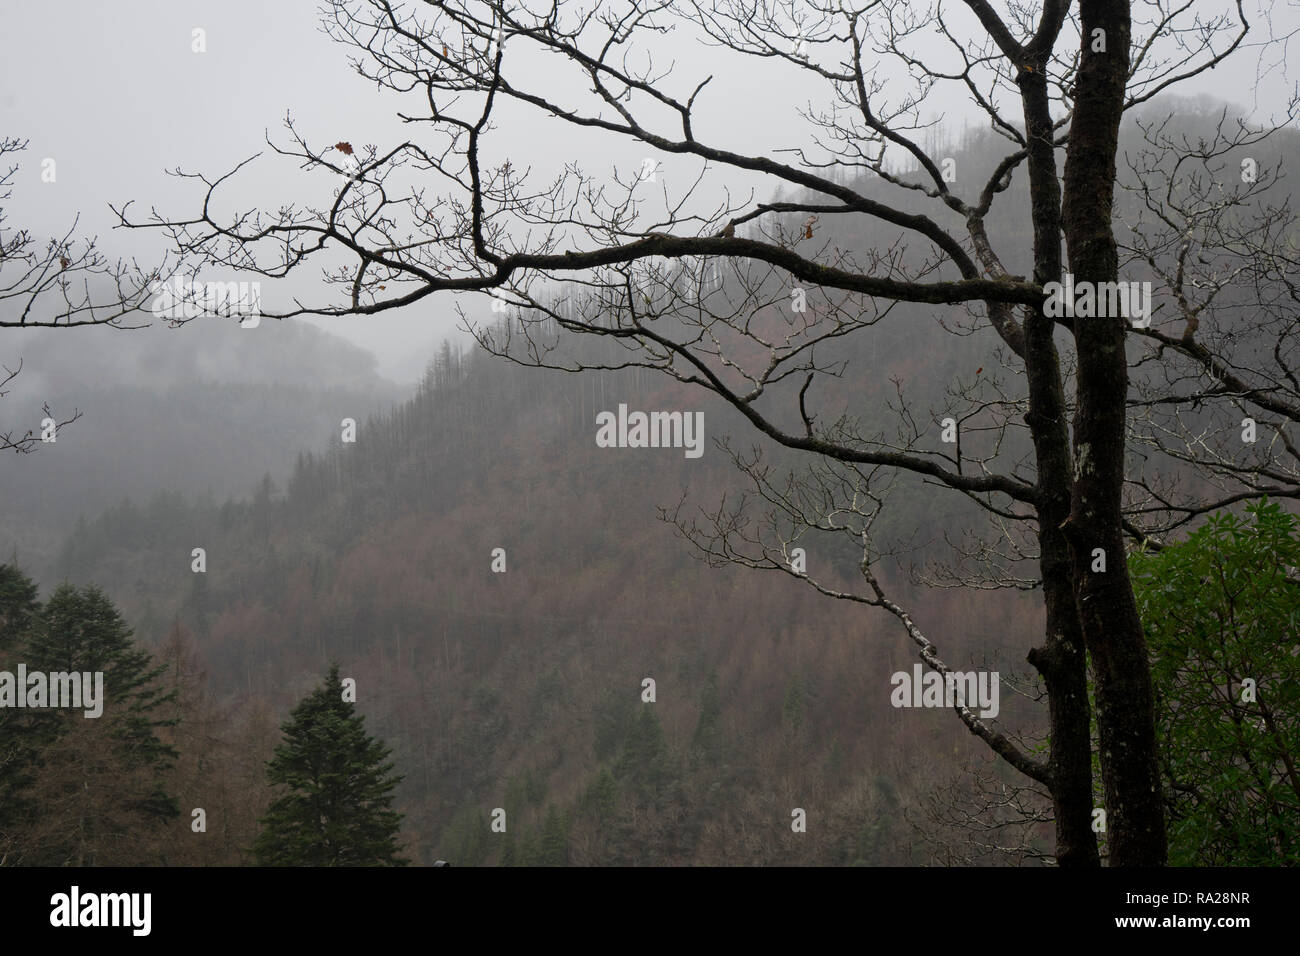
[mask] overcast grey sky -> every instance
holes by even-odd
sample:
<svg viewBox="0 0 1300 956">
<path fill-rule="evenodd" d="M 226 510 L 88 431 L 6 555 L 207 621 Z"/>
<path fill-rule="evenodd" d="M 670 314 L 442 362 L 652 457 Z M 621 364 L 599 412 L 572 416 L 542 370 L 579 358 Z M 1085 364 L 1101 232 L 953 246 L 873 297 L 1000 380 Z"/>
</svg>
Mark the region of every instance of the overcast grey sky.
<svg viewBox="0 0 1300 956">
<path fill-rule="evenodd" d="M 151 204 L 175 215 L 193 213 L 194 188 L 163 174 L 167 168 L 218 174 L 265 146 L 264 132 L 284 143 L 283 119 L 287 110 L 310 141 L 388 144 L 413 134 L 393 117 L 404 101 L 379 91 L 348 67 L 349 50 L 323 36 L 315 2 L 148 0 L 37 2 L 0 0 L 0 132 L 31 140 L 8 207 L 10 228 L 21 224 L 40 234 L 62 231 L 80 211 L 82 234 L 98 234 L 109 256 L 161 249 L 161 236 L 110 230 L 113 219 L 105 204 L 133 199 L 143 213 Z M 731 148 L 757 152 L 792 143 L 803 124 L 794 111 L 821 90 L 791 73 L 751 60 L 736 62 L 677 37 L 665 47 L 679 54 L 680 87 L 690 87 L 711 73 L 715 78 L 702 98 L 701 136 Z M 398 380 L 412 380 L 438 340 L 455 332 L 450 298 L 433 297 L 399 315 L 321 321 L 321 325 L 377 353 L 382 373 Z M 595 171 L 616 161 L 626 168 L 637 165 L 638 148 L 575 135 L 554 123 L 532 120 L 503 128 L 494 139 L 495 149 L 523 151 L 540 171 L 576 158 Z M 1275 51 L 1269 81 L 1255 88 L 1259 57 L 1250 51 L 1181 91 L 1225 96 L 1261 117 L 1280 108 L 1300 69 L 1289 68 L 1290 51 Z M 231 198 L 275 206 L 281 199 L 328 198 L 328 183 L 272 161 L 257 164 Z M 1300 23 L 1300 4 L 1279 3 L 1273 32 L 1285 32 Z M 47 156 L 57 160 L 57 183 L 40 183 L 40 162 Z M 192 30 L 206 30 L 207 53 L 192 52 Z M 956 101 L 944 104 L 957 127 L 964 118 Z"/>
</svg>

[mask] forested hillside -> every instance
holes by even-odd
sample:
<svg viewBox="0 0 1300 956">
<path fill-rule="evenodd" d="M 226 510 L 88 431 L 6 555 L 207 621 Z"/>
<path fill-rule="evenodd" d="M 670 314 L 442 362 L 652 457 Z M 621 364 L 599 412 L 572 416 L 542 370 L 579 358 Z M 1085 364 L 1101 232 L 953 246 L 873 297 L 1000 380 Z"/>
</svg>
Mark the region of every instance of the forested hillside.
<svg viewBox="0 0 1300 956">
<path fill-rule="evenodd" d="M 39 428 L 44 403 L 60 423 L 77 416 L 37 453 L 13 460 L 0 503 L 0 537 L 7 558 L 14 556 L 41 579 L 49 577 L 59 546 L 81 516 L 92 517 L 127 498 L 140 503 L 161 492 L 223 499 L 242 494 L 265 473 L 284 480 L 299 449 L 326 440 L 329 429 L 312 429 L 324 409 L 333 416 L 363 417 L 406 397 L 403 391 L 377 374 L 372 355 L 312 326 L 271 323 L 243 330 L 233 319 L 209 317 L 172 329 L 160 323 L 129 331 L 101 328 L 76 329 L 76 340 L 56 329 L 8 330 L 3 343 L 3 365 L 19 372 L 0 395 L 0 430 Z"/>
<path fill-rule="evenodd" d="M 356 442 L 301 456 L 284 493 L 267 481 L 249 501 L 212 505 L 171 496 L 116 507 L 78 529 L 64 549 L 58 574 L 74 582 L 96 581 L 116 598 L 146 644 L 159 643 L 177 620 L 212 678 L 213 692 L 242 708 L 263 700 L 281 713 L 318 678 L 323 659 L 338 658 L 358 684 L 358 699 L 406 775 L 399 801 L 416 862 L 845 863 L 919 862 L 926 853 L 908 834 L 922 794 L 959 773 L 946 758 L 984 760 L 949 714 L 902 714 L 889 706 L 889 674 L 911 666 L 904 634 L 888 618 L 818 598 L 790 578 L 705 566 L 656 514 L 656 506 L 674 506 L 684 489 L 705 505 L 738 479 L 716 447 L 692 461 L 678 449 L 599 449 L 594 443 L 594 413 L 623 402 L 634 408 L 699 409 L 699 396 L 644 373 L 524 374 L 494 359 L 446 349 L 433 361 L 419 394 L 392 414 L 358 424 Z M 960 593 L 928 603 L 926 620 L 953 638 L 954 661 L 1004 645 L 1019 628 L 1012 611 L 971 628 Z M 704 406 L 708 440 L 734 430 L 722 408 Z M 488 831 L 488 814 L 500 806 L 514 823 L 502 839 Z M 933 508 L 919 498 L 912 512 L 918 528 L 936 528 Z M 791 832 L 791 810 L 808 811 L 808 833 Z M 191 571 L 195 547 L 206 550 L 206 573 Z M 655 703 L 641 700 L 644 678 L 655 679 Z M 505 573 L 491 570 L 495 548 L 505 549 Z"/>
</svg>

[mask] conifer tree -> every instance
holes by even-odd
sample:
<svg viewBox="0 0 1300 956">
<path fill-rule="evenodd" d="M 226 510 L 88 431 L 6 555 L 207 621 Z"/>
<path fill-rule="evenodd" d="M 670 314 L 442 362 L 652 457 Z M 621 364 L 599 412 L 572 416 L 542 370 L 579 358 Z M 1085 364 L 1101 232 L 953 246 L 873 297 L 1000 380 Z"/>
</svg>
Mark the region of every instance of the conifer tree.
<svg viewBox="0 0 1300 956">
<path fill-rule="evenodd" d="M 539 857 L 540 864 L 546 866 L 562 866 L 568 863 L 567 829 L 565 821 L 555 805 L 551 803 L 542 827 L 540 840 Z"/>
<path fill-rule="evenodd" d="M 38 588 L 15 564 L 0 564 L 0 652 L 18 643 L 19 639 L 27 634 L 33 621 L 39 612 Z"/>
<path fill-rule="evenodd" d="M 392 810 L 393 791 L 403 777 L 392 774 L 391 750 L 365 732 L 364 717 L 356 711 L 354 703 L 343 700 L 338 665 L 333 663 L 323 684 L 296 707 L 282 729 L 286 737 L 267 766 L 270 784 L 284 789 L 262 820 L 263 828 L 253 847 L 259 866 L 401 866 L 410 862 L 400 856 L 397 841 L 402 815 Z"/>
<path fill-rule="evenodd" d="M 133 643 L 133 632 L 109 597 L 97 586 L 78 589 L 66 583 L 57 587 L 44 608 L 43 625 L 35 630 L 30 643 L 29 666 L 37 670 L 103 672 L 107 706 L 119 712 L 120 723 L 115 723 L 114 738 L 120 741 L 122 754 L 131 765 L 146 765 L 159 770 L 170 765 L 177 753 L 160 740 L 156 731 L 175 722 L 165 716 L 165 705 L 175 700 L 175 694 L 166 690 L 158 679 L 166 670 L 166 664 L 155 664 L 151 654 Z M 174 815 L 174 811 L 161 809 L 162 815 Z"/>
<path fill-rule="evenodd" d="M 176 753 L 157 733 L 175 722 L 163 714 L 163 706 L 174 699 L 157 680 L 164 669 L 132 641 L 132 631 L 110 599 L 99 588 L 60 585 L 43 608 L 33 603 L 36 589 L 18 568 L 0 568 L 0 617 L 16 629 L 4 642 L 11 646 L 0 658 L 1 670 L 20 660 L 33 672 L 103 672 L 101 716 L 88 720 L 81 711 L 56 708 L 4 713 L 0 734 L 6 742 L 0 761 L 9 763 L 0 795 L 8 811 L 0 814 L 0 858 L 31 865 L 140 865 L 160 862 L 151 840 L 181 813 L 166 780 Z"/>
</svg>

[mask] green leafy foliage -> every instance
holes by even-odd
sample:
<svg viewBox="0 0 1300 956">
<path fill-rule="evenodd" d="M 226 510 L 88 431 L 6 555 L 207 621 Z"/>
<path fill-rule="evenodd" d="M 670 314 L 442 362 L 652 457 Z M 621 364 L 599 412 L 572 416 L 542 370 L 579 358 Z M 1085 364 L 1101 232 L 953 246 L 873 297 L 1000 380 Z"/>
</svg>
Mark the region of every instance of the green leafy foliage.
<svg viewBox="0 0 1300 956">
<path fill-rule="evenodd" d="M 1169 815 L 1170 862 L 1179 865 L 1294 865 L 1300 862 L 1300 780 L 1295 763 L 1300 754 L 1300 576 L 1300 521 L 1277 504 L 1266 501 L 1248 507 L 1246 516 L 1218 513 L 1185 541 L 1153 553 L 1138 552 L 1130 558 L 1134 584 L 1152 655 L 1158 728 Z"/>
</svg>

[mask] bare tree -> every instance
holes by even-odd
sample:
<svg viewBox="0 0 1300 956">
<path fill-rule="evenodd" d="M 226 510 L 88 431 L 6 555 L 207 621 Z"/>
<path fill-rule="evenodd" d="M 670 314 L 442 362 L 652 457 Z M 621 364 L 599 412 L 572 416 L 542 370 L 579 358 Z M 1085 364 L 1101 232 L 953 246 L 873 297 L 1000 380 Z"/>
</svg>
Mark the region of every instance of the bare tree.
<svg viewBox="0 0 1300 956">
<path fill-rule="evenodd" d="M 56 438 L 58 429 L 80 418 L 80 412 L 75 410 L 70 417 L 61 422 L 52 417 L 51 407 L 47 404 L 42 407 L 43 420 L 41 434 L 37 434 L 34 429 L 28 429 L 21 435 L 16 435 L 13 430 L 0 432 L 0 452 L 11 450 L 17 453 L 31 453 L 41 441 Z M 10 391 L 6 388 L 21 372 L 21 360 L 13 370 L 0 364 L 0 398 L 5 397 Z"/>
<path fill-rule="evenodd" d="M 0 138 L 0 164 L 9 164 L 0 173 L 0 327 L 70 327 L 94 325 L 134 328 L 139 324 L 125 325 L 126 318 L 141 309 L 165 275 L 165 265 L 153 269 L 123 260 L 110 262 L 98 248 L 97 239 L 74 239 L 79 216 L 62 236 L 50 238 L 43 243 L 29 230 L 8 227 L 4 203 L 12 197 L 14 179 L 20 167 L 12 158 L 27 148 L 28 142 L 12 136 Z"/>
<path fill-rule="evenodd" d="M 890 485 L 904 480 L 953 491 L 986 511 L 993 534 L 969 552 L 995 585 L 1041 589 L 1047 618 L 1042 644 L 1029 654 L 1049 701 L 1050 746 L 1045 759 L 959 705 L 966 727 L 1051 797 L 1059 865 L 1097 865 L 1088 676 L 1091 667 L 1112 864 L 1161 865 L 1167 857 L 1147 651 L 1124 559 L 1126 535 L 1149 533 L 1131 514 L 1129 341 L 1176 347 L 1118 312 L 1061 314 L 1048 287 L 1067 273 L 1078 287 L 1115 286 L 1124 262 L 1114 231 L 1118 146 L 1123 115 L 1252 46 L 1243 0 L 1227 9 L 1215 2 L 915 0 L 629 0 L 592 7 L 467 0 L 405 6 L 384 0 L 330 0 L 325 29 L 357 52 L 356 71 L 416 105 L 400 115 L 419 136 L 388 146 L 314 145 L 287 120 L 290 142 L 272 149 L 310 169 L 341 175 L 327 205 L 213 218 L 214 196 L 243 166 L 215 179 L 195 175 L 204 190 L 202 211 L 192 218 L 119 216 L 125 226 L 165 229 L 188 261 L 282 278 L 312 259 L 342 294 L 265 316 L 372 314 L 411 304 L 439 291 L 486 292 L 516 313 L 508 329 L 474 327 L 481 345 L 518 363 L 568 369 L 649 368 L 718 395 L 766 438 L 813 461 L 812 477 L 783 489 L 750 463 L 760 494 L 794 525 L 855 539 L 861 547 L 861 591 L 808 581 L 831 595 L 883 608 L 901 622 L 931 668 L 948 667 L 908 611 L 888 597 L 875 570 L 881 551 L 868 532 Z M 896 435 L 868 432 L 854 416 L 833 413 L 829 389 L 844 371 L 835 349 L 905 303 L 957 306 L 966 318 L 951 331 L 986 336 L 999 371 L 962 386 L 950 397 L 965 439 L 952 451 L 900 401 Z M 729 65 L 749 61 L 798 73 L 822 91 L 788 148 L 749 154 L 715 143 L 699 121 L 713 76 L 672 62 L 664 38 L 674 30 Z M 636 172 L 604 178 L 572 162 L 546 183 L 527 166 L 527 143 L 497 146 L 512 117 L 531 110 L 563 129 L 652 151 Z M 972 188 L 958 187 L 930 129 L 930 114 L 956 95 L 982 112 L 1006 150 Z M 778 540 L 743 537 L 743 524 L 722 507 L 693 540 L 722 559 L 794 574 Z M 1012 273 L 1013 244 L 989 228 L 997 209 L 1027 191 L 1032 235 L 1030 277 Z M 793 199 L 707 198 L 716 169 L 795 192 Z M 858 220 L 886 238 L 864 252 L 831 240 L 839 224 Z M 573 333 L 605 339 L 603 357 L 574 359 L 564 345 Z M 647 187 L 658 156 L 676 164 L 681 189 Z M 1208 343 L 1181 335 L 1182 354 L 1195 363 Z M 725 283 L 710 278 L 719 262 L 728 265 Z"/>
<path fill-rule="evenodd" d="M 14 181 L 20 167 L 13 157 L 27 148 L 28 142 L 14 137 L 0 137 L 0 327 L 23 328 L 63 328 L 96 325 L 137 329 L 142 323 L 126 324 L 126 318 L 141 309 L 165 276 L 166 262 L 154 270 L 120 260 L 112 264 L 97 248 L 96 239 L 75 239 L 76 220 L 62 236 L 41 242 L 30 230 L 8 228 L 5 204 L 12 196 Z M 40 435 L 33 429 L 0 431 L 0 451 L 32 452 L 42 440 L 50 440 L 60 428 L 80 418 L 79 410 L 58 422 L 47 404 L 42 411 L 44 418 Z M 21 360 L 12 368 L 0 364 L 0 398 L 21 371 Z"/>
<path fill-rule="evenodd" d="M 1136 465 L 1130 473 L 1135 535 L 1158 548 L 1162 537 L 1214 509 L 1259 496 L 1300 498 L 1300 459 L 1287 428 L 1300 421 L 1300 390 L 1295 373 L 1300 359 L 1300 219 L 1292 207 L 1280 160 L 1266 167 L 1260 154 L 1267 141 L 1290 136 L 1273 147 L 1294 148 L 1296 131 L 1253 127 L 1222 109 L 1199 118 L 1205 128 L 1195 139 L 1171 132 L 1166 116 L 1140 122 L 1144 144 L 1130 156 L 1129 188 L 1138 201 L 1119 245 L 1126 262 L 1150 271 L 1169 309 L 1167 320 L 1141 332 L 1141 348 L 1135 351 L 1131 423 Z M 1179 481 L 1190 472 L 1197 482 Z"/>
</svg>

